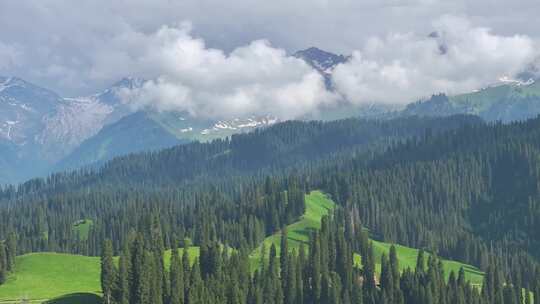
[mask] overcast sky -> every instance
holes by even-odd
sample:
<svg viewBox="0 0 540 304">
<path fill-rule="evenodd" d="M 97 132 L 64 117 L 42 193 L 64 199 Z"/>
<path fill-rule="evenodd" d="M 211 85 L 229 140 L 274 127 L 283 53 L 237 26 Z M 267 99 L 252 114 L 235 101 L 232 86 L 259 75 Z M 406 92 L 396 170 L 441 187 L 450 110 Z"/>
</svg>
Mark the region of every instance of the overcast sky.
<svg viewBox="0 0 540 304">
<path fill-rule="evenodd" d="M 218 1 L 200 0 L 79 0 L 0 0 L 0 75 L 18 76 L 52 89 L 65 96 L 92 93 L 127 75 L 154 80 L 146 91 L 126 92 L 129 96 L 146 99 L 143 103 L 159 103 L 165 107 L 172 106 L 162 99 L 180 99 L 173 107 L 189 108 L 193 112 L 209 111 L 214 105 L 206 100 L 213 98 L 230 99 L 232 105 L 247 113 L 267 102 L 286 95 L 300 101 L 300 108 L 320 105 L 344 96 L 354 102 L 403 102 L 439 91 L 457 93 L 488 84 L 499 77 L 517 72 L 535 57 L 539 37 L 540 19 L 536 16 L 540 9 L 539 1 L 467 0 L 275 0 L 271 1 L 239 0 Z M 309 68 L 287 56 L 293 52 L 312 46 L 339 53 L 355 54 L 351 63 L 338 69 L 335 82 L 338 92 L 327 93 Z M 439 41 L 431 41 L 425 37 L 434 30 L 444 32 Z M 443 56 L 436 55 L 440 43 L 448 44 L 449 52 Z M 249 69 L 259 62 L 266 68 Z M 250 99 L 259 98 L 258 103 L 252 105 Z"/>
</svg>

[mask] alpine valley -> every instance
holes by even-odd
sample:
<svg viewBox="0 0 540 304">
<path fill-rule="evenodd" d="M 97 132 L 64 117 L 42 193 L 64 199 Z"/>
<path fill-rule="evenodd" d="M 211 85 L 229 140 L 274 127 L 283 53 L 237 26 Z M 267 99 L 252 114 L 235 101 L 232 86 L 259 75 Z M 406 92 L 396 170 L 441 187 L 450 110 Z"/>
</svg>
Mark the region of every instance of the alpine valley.
<svg viewBox="0 0 540 304">
<path fill-rule="evenodd" d="M 206 142 L 274 124 L 280 120 L 269 115 L 242 117 L 226 120 L 214 120 L 192 116 L 188 113 L 158 111 L 147 108 L 137 108 L 119 96 L 120 90 L 141 87 L 145 80 L 133 78 L 124 78 L 101 92 L 88 96 L 65 98 L 55 92 L 15 77 L 0 77 L 0 153 L 4 156 L 0 160 L 0 184 L 20 182 L 32 177 L 43 176 L 53 172 L 98 165 L 117 156 L 144 151 L 151 151 L 195 141 Z M 360 117 L 368 119 L 388 119 L 403 116 L 447 116 L 457 114 L 475 114 L 487 121 L 518 121 L 534 117 L 540 113 L 540 83 L 535 81 L 538 73 L 532 70 L 523 72 L 517 80 L 503 79 L 498 83 L 469 93 L 455 96 L 437 94 L 424 100 L 413 102 L 406 106 L 374 104 L 352 105 L 345 101 L 321 114 L 303 117 L 302 120 L 332 120 L 350 117 Z M 327 88 L 332 91 L 332 72 L 336 66 L 349 60 L 350 56 L 338 55 L 313 47 L 292 54 L 310 65 L 324 77 Z"/>
<path fill-rule="evenodd" d="M 0 304 L 531 304 L 540 304 L 540 35 L 540 1 L 367 1 L 231 1 L 161 0 L 113 1 L 20 0 L 0 2 Z"/>
</svg>

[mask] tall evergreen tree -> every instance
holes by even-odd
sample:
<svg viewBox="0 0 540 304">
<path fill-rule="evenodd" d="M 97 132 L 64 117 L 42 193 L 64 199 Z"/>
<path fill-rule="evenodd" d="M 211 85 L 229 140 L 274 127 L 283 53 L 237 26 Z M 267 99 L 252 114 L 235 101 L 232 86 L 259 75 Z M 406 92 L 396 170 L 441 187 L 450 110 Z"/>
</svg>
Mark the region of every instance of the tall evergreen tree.
<svg viewBox="0 0 540 304">
<path fill-rule="evenodd" d="M 367 255 L 364 257 L 362 257 L 363 273 L 364 271 L 363 282 L 363 287 L 364 303 L 369 304 L 375 304 L 377 299 L 377 292 L 375 278 L 375 261 L 373 248 L 373 244 L 370 243 L 367 250 Z"/>
<path fill-rule="evenodd" d="M 309 261 L 309 265 L 310 299 L 311 303 L 319 303 L 320 298 L 321 294 L 321 269 L 322 271 L 321 263 L 320 244 L 320 240 L 318 232 L 313 232 L 310 238 Z"/>
<path fill-rule="evenodd" d="M 7 279 L 7 271 L 8 267 L 7 263 L 6 252 L 5 246 L 3 242 L 0 242 L 0 284 L 4 284 Z"/>
<path fill-rule="evenodd" d="M 395 291 L 394 290 L 394 282 L 393 275 L 390 263 L 386 255 L 387 254 L 383 254 L 381 258 L 381 270 L 380 283 L 381 289 L 386 298 L 389 303 L 394 303 L 393 299 Z"/>
<path fill-rule="evenodd" d="M 16 234 L 14 233 L 9 233 L 7 238 L 6 241 L 6 252 L 7 270 L 9 271 L 13 271 L 15 267 L 15 261 L 17 253 L 17 241 Z"/>
<path fill-rule="evenodd" d="M 119 262 L 118 281 L 117 285 L 118 289 L 116 298 L 119 304 L 130 304 L 131 289 L 130 282 L 132 281 L 130 277 L 131 261 L 129 245 L 130 244 L 126 243 L 119 258 Z"/>
<path fill-rule="evenodd" d="M 173 247 L 171 254 L 170 275 L 170 304 L 184 304 L 184 272 L 182 262 L 182 260 L 179 255 L 178 248 L 174 242 Z"/>
<path fill-rule="evenodd" d="M 282 285 L 283 290 L 285 290 L 285 284 L 289 281 L 288 272 L 289 263 L 288 260 L 289 256 L 288 247 L 288 232 L 286 227 L 282 229 L 282 231 L 280 241 L 280 277 L 283 283 L 283 287 Z"/>
<path fill-rule="evenodd" d="M 117 281 L 117 273 L 113 258 L 113 251 L 112 244 L 111 240 L 108 239 L 104 241 L 103 250 L 101 257 L 101 284 L 103 295 L 103 300 L 104 304 L 111 304 L 115 303 L 115 294 L 114 294 L 117 289 L 116 283 Z"/>
</svg>

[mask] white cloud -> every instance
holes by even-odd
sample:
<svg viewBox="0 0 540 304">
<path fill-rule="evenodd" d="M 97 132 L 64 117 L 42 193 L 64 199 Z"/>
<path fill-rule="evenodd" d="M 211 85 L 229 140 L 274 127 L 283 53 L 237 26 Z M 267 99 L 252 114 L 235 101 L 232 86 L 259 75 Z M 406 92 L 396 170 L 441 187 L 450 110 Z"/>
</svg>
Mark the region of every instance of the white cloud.
<svg viewBox="0 0 540 304">
<path fill-rule="evenodd" d="M 20 51 L 14 46 L 6 44 L 3 44 L 0 40 L 0 70 L 5 69 L 7 69 L 15 66 L 19 64 L 20 59 L 21 55 Z"/>
<path fill-rule="evenodd" d="M 225 118 L 254 115 L 273 115 L 285 119 L 295 118 L 316 111 L 323 106 L 330 105 L 337 100 L 334 95 L 326 90 L 322 76 L 301 60 L 287 55 L 284 50 L 272 47 L 268 41 L 262 40 L 254 41 L 247 45 L 234 49 L 230 54 L 226 54 L 221 50 L 208 48 L 202 39 L 191 37 L 188 27 L 163 27 L 155 33 L 138 37 L 139 46 L 142 50 L 139 55 L 129 59 L 138 70 L 138 75 L 151 79 L 141 89 L 124 90 L 121 96 L 139 106 L 151 106 L 161 110 L 188 111 L 191 115 L 218 118 Z"/>
<path fill-rule="evenodd" d="M 349 54 L 364 47 L 367 38 L 373 35 L 382 36 L 390 32 L 413 32 L 423 35 L 429 33 L 432 19 L 445 13 L 470 16 L 473 23 L 493 28 L 494 33 L 508 35 L 522 33 L 539 39 L 540 18 L 536 18 L 540 5 L 537 0 L 504 1 L 500 0 L 362 0 L 358 1 L 342 0 L 284 0 L 264 1 L 242 0 L 219 1 L 213 0 L 185 0 L 181 1 L 161 0 L 81 0 L 18 0 L 14 1 L 0 1 L 0 44 L 17 46 L 20 54 L 17 60 L 21 65 L 0 66 L 0 75 L 15 75 L 52 89 L 63 95 L 76 95 L 93 93 L 108 86 L 131 71 L 132 58 L 139 52 L 137 40 L 156 31 L 163 25 L 173 25 L 180 21 L 191 20 L 194 25 L 194 36 L 203 37 L 209 46 L 229 52 L 241 45 L 246 45 L 255 40 L 266 39 L 290 52 L 313 46 L 331 51 Z"/>
<path fill-rule="evenodd" d="M 154 105 L 161 109 L 184 109 L 196 115 L 218 116 L 269 113 L 288 118 L 293 118 L 335 103 L 335 96 L 324 90 L 319 76 L 299 60 L 286 56 L 284 49 L 290 53 L 313 45 L 325 49 L 354 55 L 352 61 L 339 67 L 335 73 L 335 83 L 339 93 L 355 103 L 373 102 L 404 103 L 439 92 L 456 93 L 473 90 L 491 83 L 501 76 L 515 74 L 533 57 L 540 21 L 535 15 L 540 7 L 537 0 L 525 0 L 518 3 L 499 0 L 457 1 L 429 0 L 334 0 L 261 1 L 243 0 L 219 1 L 121 0 L 115 1 L 20 0 L 16 1 L 0 1 L 0 75 L 18 76 L 68 96 L 94 93 L 125 76 L 153 79 L 142 90 L 125 93 L 143 105 Z M 194 30 L 190 32 L 185 25 L 176 25 L 182 20 L 192 20 Z M 437 18 L 446 13 L 468 16 L 467 19 L 451 17 Z M 441 34 L 438 39 L 426 38 L 434 28 Z M 440 55 L 440 45 L 443 41 L 447 49 L 445 55 Z"/>
<path fill-rule="evenodd" d="M 466 92 L 494 83 L 503 76 L 513 76 L 524 69 L 537 55 L 534 41 L 528 37 L 519 35 L 507 36 L 494 35 L 488 28 L 474 27 L 466 19 L 452 16 L 444 16 L 433 23 L 437 38 L 409 33 L 405 34 L 390 34 L 383 38 L 371 38 L 361 50 L 355 51 L 350 62 L 337 67 L 334 73 L 334 82 L 336 87 L 350 102 L 357 103 L 382 102 L 387 103 L 406 103 L 440 92 L 455 94 Z"/>
</svg>

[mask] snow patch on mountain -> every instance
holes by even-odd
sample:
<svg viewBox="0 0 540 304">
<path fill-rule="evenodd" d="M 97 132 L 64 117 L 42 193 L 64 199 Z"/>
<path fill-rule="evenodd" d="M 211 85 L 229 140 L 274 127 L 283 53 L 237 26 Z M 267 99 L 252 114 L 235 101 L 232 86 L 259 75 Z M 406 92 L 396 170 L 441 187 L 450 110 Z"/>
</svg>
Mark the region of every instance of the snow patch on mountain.
<svg viewBox="0 0 540 304">
<path fill-rule="evenodd" d="M 36 137 L 36 141 L 45 147 L 46 153 L 49 157 L 54 158 L 65 156 L 86 139 L 98 133 L 104 125 L 109 115 L 114 111 L 113 107 L 94 98 L 68 98 L 63 104 L 59 105 L 55 114 L 44 118 L 45 127 L 42 133 Z"/>
<path fill-rule="evenodd" d="M 497 79 L 499 80 L 499 84 L 498 85 L 503 84 L 507 84 L 519 86 L 526 86 L 535 83 L 535 80 L 531 78 L 527 79 L 528 80 L 518 79 L 512 78 L 508 76 L 504 76 Z M 496 87 L 497 84 L 495 84 Z"/>
<path fill-rule="evenodd" d="M 211 128 L 203 129 L 200 133 L 203 135 L 210 135 L 218 133 L 224 131 L 229 131 L 246 132 L 256 128 L 257 128 L 270 126 L 280 121 L 277 118 L 269 116 L 263 117 L 251 117 L 243 119 L 241 118 L 237 118 L 229 120 L 222 120 L 215 122 Z"/>
<path fill-rule="evenodd" d="M 0 78 L 0 93 L 2 92 L 8 88 L 14 85 L 12 84 L 11 83 L 11 78 Z"/>
</svg>

